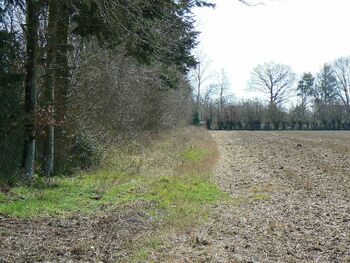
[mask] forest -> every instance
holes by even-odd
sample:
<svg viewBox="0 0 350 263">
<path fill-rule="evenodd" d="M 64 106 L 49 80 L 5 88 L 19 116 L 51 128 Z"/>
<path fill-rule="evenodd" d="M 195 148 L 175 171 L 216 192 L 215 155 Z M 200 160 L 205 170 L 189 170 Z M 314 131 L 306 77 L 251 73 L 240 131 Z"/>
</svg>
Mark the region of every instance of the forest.
<svg viewBox="0 0 350 263">
<path fill-rule="evenodd" d="M 19 177 L 33 178 L 35 173 L 50 175 L 54 173 L 68 173 L 76 168 L 87 169 L 94 166 L 108 145 L 122 143 L 139 137 L 146 133 L 153 133 L 188 123 L 191 118 L 192 106 L 191 86 L 185 75 L 197 63 L 191 52 L 196 46 L 198 33 L 194 28 L 195 21 L 191 12 L 194 7 L 213 7 L 213 4 L 201 0 L 187 1 L 150 1 L 146 0 L 128 1 L 118 0 L 114 1 L 96 0 L 77 1 L 73 0 L 62 1 L 48 0 L 3 0 L 0 5 L 0 62 L 1 66 L 0 79 L 0 179 L 6 183 Z"/>
</svg>

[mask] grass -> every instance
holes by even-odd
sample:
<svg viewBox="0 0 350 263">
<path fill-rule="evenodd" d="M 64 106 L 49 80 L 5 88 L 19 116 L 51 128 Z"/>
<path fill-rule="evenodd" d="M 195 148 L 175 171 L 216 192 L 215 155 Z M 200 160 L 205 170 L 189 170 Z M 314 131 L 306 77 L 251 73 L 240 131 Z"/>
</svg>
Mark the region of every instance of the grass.
<svg viewBox="0 0 350 263">
<path fill-rule="evenodd" d="M 52 216 L 56 215 L 63 216 L 78 212 L 88 214 L 94 212 L 96 208 L 104 204 L 110 204 L 110 208 L 123 204 L 137 200 L 152 200 L 156 201 L 159 208 L 169 209 L 171 213 L 175 213 L 179 215 L 183 213 L 191 213 L 192 208 L 200 205 L 212 203 L 220 198 L 221 193 L 217 186 L 204 177 L 197 175 L 180 175 L 153 177 L 146 178 L 139 175 L 131 178 L 127 175 L 111 171 L 101 171 L 96 173 L 84 174 L 70 178 L 58 178 L 51 182 L 45 187 L 32 186 L 28 187 L 22 186 L 12 188 L 8 194 L 0 193 L 0 213 L 12 216 L 22 217 L 45 216 Z"/>
<path fill-rule="evenodd" d="M 187 161 L 199 161 L 203 160 L 204 157 L 208 155 L 209 151 L 208 149 L 204 148 L 197 148 L 192 145 L 186 149 L 183 153 L 183 158 Z"/>
<path fill-rule="evenodd" d="M 152 142 L 150 149 L 142 154 L 137 153 L 122 153 L 124 158 L 112 157 L 118 160 L 118 164 L 109 165 L 104 169 L 89 173 L 81 173 L 73 177 L 56 177 L 47 181 L 42 178 L 38 178 L 29 186 L 20 186 L 12 188 L 8 193 L 0 193 L 0 213 L 10 216 L 24 217 L 47 216 L 65 216 L 76 212 L 88 214 L 94 212 L 100 205 L 109 204 L 110 208 L 140 199 L 152 201 L 156 201 L 158 208 L 167 209 L 169 213 L 189 213 L 204 204 L 210 204 L 221 198 L 222 194 L 216 185 L 209 180 L 211 166 L 215 163 L 216 153 L 215 145 L 207 141 L 211 138 L 206 138 L 204 143 L 210 146 L 205 148 L 199 142 L 205 138 L 195 138 L 184 140 L 184 138 L 192 138 L 187 134 L 177 135 L 177 134 Z M 130 172 L 130 164 L 146 165 L 144 173 L 140 167 Z M 208 136 L 202 131 L 198 133 L 203 137 Z M 152 167 L 155 163 L 158 166 L 156 170 Z M 198 132 L 191 130 L 190 134 Z M 122 165 L 120 160 L 124 160 Z M 180 141 L 182 145 L 178 146 Z"/>
<path fill-rule="evenodd" d="M 42 183 L 29 186 L 21 186 L 13 188 L 6 195 L 2 194 L 2 199 L 0 196 L 0 213 L 6 214 L 10 216 L 24 217 L 47 216 L 52 216 L 56 215 L 61 216 L 69 215 L 75 212 L 86 213 L 91 213 L 99 206 L 111 202 L 117 203 L 128 201 L 139 197 L 133 190 L 141 182 L 139 178 L 129 178 L 125 175 L 117 172 L 109 171 L 99 171 L 99 172 L 88 174 L 83 174 L 70 178 L 56 178 L 50 182 L 43 185 Z"/>
<path fill-rule="evenodd" d="M 159 250 L 166 239 L 165 236 L 171 232 L 181 231 L 207 218 L 210 213 L 210 205 L 226 199 L 226 195 L 222 193 L 216 184 L 211 181 L 211 171 L 217 159 L 216 146 L 207 132 L 199 129 L 192 129 L 187 131 L 177 132 L 151 141 L 149 145 L 140 147 L 134 146 L 135 150 L 111 151 L 111 155 L 106 164 L 101 170 L 89 173 L 81 173 L 71 177 L 55 177 L 48 181 L 38 177 L 32 185 L 15 187 L 6 193 L 0 193 L 0 214 L 22 218 L 29 217 L 67 217 L 75 213 L 97 216 L 107 210 L 117 209 L 135 201 L 142 200 L 155 203 L 147 212 L 155 218 L 159 227 L 157 233 L 134 244 L 130 249 L 135 252 L 129 257 L 130 262 L 144 261 L 155 251 Z"/>
</svg>

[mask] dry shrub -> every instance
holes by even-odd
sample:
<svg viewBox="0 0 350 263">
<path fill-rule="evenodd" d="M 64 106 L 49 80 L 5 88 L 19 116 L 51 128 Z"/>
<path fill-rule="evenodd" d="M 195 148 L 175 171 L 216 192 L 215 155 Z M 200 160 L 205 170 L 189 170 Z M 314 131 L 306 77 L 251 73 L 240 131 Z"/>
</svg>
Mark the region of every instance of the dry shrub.
<svg viewBox="0 0 350 263">
<path fill-rule="evenodd" d="M 198 174 L 210 172 L 216 161 L 218 156 L 216 145 L 208 131 L 204 129 L 196 127 L 187 127 L 183 128 L 178 128 L 171 130 L 165 130 L 156 134 L 148 133 L 139 138 L 114 144 L 107 151 L 104 159 L 101 165 L 105 168 L 119 169 L 127 174 L 148 173 L 149 175 L 156 174 L 169 175 L 176 171 L 177 174 Z M 198 149 L 208 149 L 208 153 L 201 160 L 194 162 L 187 162 L 183 159 L 182 155 L 188 146 Z"/>
<path fill-rule="evenodd" d="M 189 121 L 192 109 L 191 102 L 191 91 L 188 82 L 177 69 L 158 63 L 147 65 L 142 65 L 134 59 L 126 56 L 122 49 L 112 51 L 101 48 L 93 41 L 87 45 L 84 53 L 78 60 L 77 66 L 73 73 L 72 89 L 69 95 L 69 116 L 75 124 L 77 130 L 87 130 L 101 141 L 108 144 L 112 142 L 127 140 L 140 137 L 146 132 L 158 132 L 162 130 L 176 127 Z"/>
</svg>

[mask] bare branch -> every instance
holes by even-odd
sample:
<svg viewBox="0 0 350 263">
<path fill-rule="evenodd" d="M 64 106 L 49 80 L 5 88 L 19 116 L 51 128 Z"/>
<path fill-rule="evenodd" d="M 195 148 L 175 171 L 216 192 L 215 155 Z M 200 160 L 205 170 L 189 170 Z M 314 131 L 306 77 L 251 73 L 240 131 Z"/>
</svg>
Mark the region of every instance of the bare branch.
<svg viewBox="0 0 350 263">
<path fill-rule="evenodd" d="M 246 0 L 240 0 L 238 1 L 248 6 L 252 6 L 265 5 L 265 3 L 264 2 L 252 3 L 251 3 Z"/>
<path fill-rule="evenodd" d="M 290 91 L 295 79 L 295 75 L 289 66 L 279 64 L 271 63 L 264 63 L 266 64 L 259 65 L 253 69 L 251 78 L 250 83 L 250 89 L 256 91 L 261 92 L 268 95 L 270 103 L 279 104 L 284 101 L 289 97 Z"/>
</svg>

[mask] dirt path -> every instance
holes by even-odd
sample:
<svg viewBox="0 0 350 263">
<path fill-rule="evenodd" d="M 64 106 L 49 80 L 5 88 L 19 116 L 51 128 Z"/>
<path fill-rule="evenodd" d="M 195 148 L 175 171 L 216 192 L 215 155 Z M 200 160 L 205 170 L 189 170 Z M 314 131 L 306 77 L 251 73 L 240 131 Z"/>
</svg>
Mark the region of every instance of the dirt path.
<svg viewBox="0 0 350 263">
<path fill-rule="evenodd" d="M 216 206 L 210 220 L 195 232 L 176 239 L 177 244 L 172 253 L 174 260 L 180 262 L 350 262 L 350 133 L 335 132 L 211 132 L 219 147 L 220 159 L 215 172 L 215 179 L 223 190 L 230 194 L 232 202 Z"/>
</svg>

